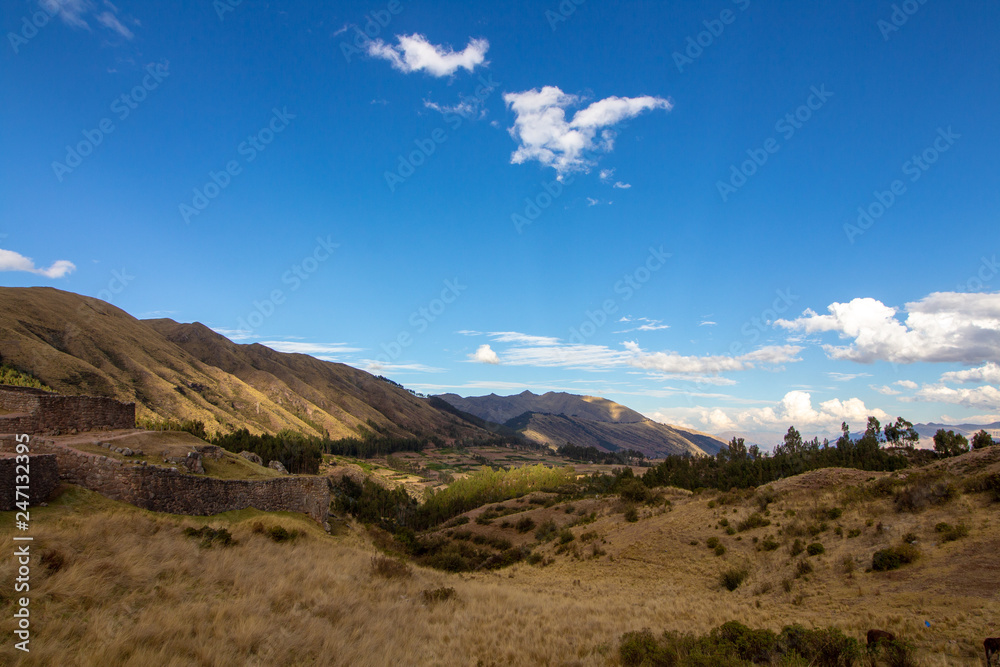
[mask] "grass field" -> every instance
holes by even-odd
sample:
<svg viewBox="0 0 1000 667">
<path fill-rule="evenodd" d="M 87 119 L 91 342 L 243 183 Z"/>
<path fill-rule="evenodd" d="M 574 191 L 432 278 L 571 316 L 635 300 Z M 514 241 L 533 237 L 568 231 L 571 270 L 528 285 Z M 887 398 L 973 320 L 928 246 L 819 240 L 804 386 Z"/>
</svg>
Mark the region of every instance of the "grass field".
<svg viewBox="0 0 1000 667">
<path fill-rule="evenodd" d="M 48 507 L 31 509 L 36 536 L 31 582 L 32 652 L 26 656 L 12 649 L 11 599 L 2 599 L 0 664 L 47 665 L 307 665 L 618 665 L 618 643 L 623 632 L 645 628 L 703 633 L 731 619 L 774 631 L 789 623 L 837 627 L 859 640 L 869 628 L 886 629 L 914 644 L 921 665 L 980 665 L 982 637 L 999 635 L 1000 507 L 985 494 L 962 494 L 916 512 L 897 512 L 891 497 L 862 493 L 881 475 L 831 469 L 786 480 L 756 494 L 666 492 L 629 522 L 616 496 L 546 506 L 530 498 L 503 503 L 510 513 L 483 526 L 475 520 L 484 508 L 468 512 L 469 521 L 456 529 L 510 538 L 531 546 L 540 558 L 497 571 L 455 575 L 400 563 L 388 568 L 372 568 L 382 537 L 350 522 L 330 536 L 302 516 L 245 511 L 200 518 L 153 514 L 69 486 Z M 892 572 L 867 572 L 875 551 L 905 538 L 913 539 L 922 556 L 914 563 Z M 238 544 L 206 547 L 183 533 L 185 527 L 227 528 Z M 533 532 L 519 533 L 514 524 L 527 515 L 539 526 L 550 519 L 573 535 L 539 542 Z M 719 576 L 730 568 L 747 568 L 747 579 L 732 592 L 723 587 Z M 935 526 L 942 523 L 966 525 L 969 535 L 945 543 Z M 796 537 L 824 545 L 822 555 L 790 554 Z M 266 530 L 278 526 L 302 533 L 294 539 L 275 543 Z M 772 523 L 727 534 L 756 512 Z M 10 540 L 13 513 L 0 514 L 0 539 Z M 0 561 L 0 579 L 13 580 L 13 560 Z M 721 556 L 706 544 L 713 538 L 726 549 Z M 761 495 L 772 500 L 761 512 Z M 447 597 L 430 591 L 454 589 Z M 766 539 L 779 546 L 765 551 Z"/>
</svg>

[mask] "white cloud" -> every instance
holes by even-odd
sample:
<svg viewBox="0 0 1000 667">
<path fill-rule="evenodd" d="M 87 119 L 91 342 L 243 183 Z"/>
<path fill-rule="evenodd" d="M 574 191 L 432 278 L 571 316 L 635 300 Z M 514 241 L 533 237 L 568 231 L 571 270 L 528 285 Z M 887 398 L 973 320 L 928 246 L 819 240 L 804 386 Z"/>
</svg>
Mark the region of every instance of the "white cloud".
<svg viewBox="0 0 1000 667">
<path fill-rule="evenodd" d="M 587 197 L 586 199 L 588 207 L 592 207 L 599 204 L 600 202 L 599 200 L 589 197 Z"/>
<path fill-rule="evenodd" d="M 52 16 L 58 16 L 64 23 L 78 29 L 91 30 L 88 19 L 93 19 L 106 28 L 117 33 L 126 39 L 130 40 L 134 38 L 134 33 L 120 21 L 117 15 L 119 11 L 115 5 L 106 0 L 103 4 L 106 10 L 98 13 L 94 3 L 89 0 L 39 0 L 39 6 L 47 13 Z M 134 24 L 139 25 L 138 21 L 132 20 Z"/>
<path fill-rule="evenodd" d="M 133 39 L 134 35 L 128 28 L 124 26 L 112 12 L 106 11 L 96 16 L 98 22 L 129 40 Z"/>
<path fill-rule="evenodd" d="M 717 326 L 717 322 L 707 320 L 700 322 L 699 326 Z"/>
<path fill-rule="evenodd" d="M 634 356 L 627 361 L 629 365 L 643 369 L 674 373 L 715 374 L 728 371 L 742 371 L 755 368 L 758 364 L 773 365 L 799 361 L 797 354 L 802 348 L 795 346 L 768 346 L 738 357 L 728 356 L 685 356 L 673 351 L 646 353 L 635 342 L 628 342 L 624 345 Z"/>
<path fill-rule="evenodd" d="M 870 388 L 879 393 L 883 395 L 890 396 L 896 396 L 901 394 L 901 392 L 886 385 L 881 386 L 871 385 L 870 384 Z"/>
<path fill-rule="evenodd" d="M 831 372 L 827 372 L 828 376 L 835 381 L 840 382 L 847 382 L 862 377 L 871 377 L 871 374 L 867 373 L 851 373 Z"/>
<path fill-rule="evenodd" d="M 32 259 L 10 250 L 0 249 L 0 271 L 22 271 L 44 276 L 51 279 L 58 279 L 64 277 L 75 270 L 76 266 L 68 260 L 57 260 L 47 268 L 36 268 Z"/>
<path fill-rule="evenodd" d="M 926 385 L 919 390 L 914 398 L 908 400 L 917 400 L 952 404 L 989 410 L 1000 410 L 1000 388 L 988 385 L 972 388 L 957 388 L 948 387 L 942 384 Z"/>
<path fill-rule="evenodd" d="M 490 46 L 486 39 L 472 39 L 463 51 L 455 52 L 451 48 L 432 44 L 422 34 L 397 35 L 398 46 L 387 45 L 381 39 L 368 44 L 368 54 L 389 61 L 393 67 L 405 73 L 409 73 L 423 70 L 436 77 L 450 76 L 459 69 L 465 69 L 470 72 L 476 67 L 485 63 L 485 55 Z"/>
<path fill-rule="evenodd" d="M 917 383 L 909 380 L 901 380 L 894 383 L 895 385 L 900 387 L 904 389 L 915 390 L 920 386 Z"/>
<path fill-rule="evenodd" d="M 315 356 L 318 355 L 329 355 L 351 353 L 361 351 L 363 348 L 352 347 L 345 343 L 311 343 L 291 341 L 260 341 L 260 344 L 280 352 L 303 354 Z"/>
<path fill-rule="evenodd" d="M 781 401 L 773 406 L 736 411 L 728 411 L 718 408 L 702 410 L 701 422 L 716 431 L 752 428 L 782 428 L 793 425 L 799 429 L 815 429 L 836 430 L 845 421 L 851 424 L 864 424 L 869 416 L 874 416 L 884 422 L 890 419 L 889 415 L 880 409 L 867 407 L 861 399 L 853 398 L 844 400 L 832 399 L 819 404 L 818 409 L 813 406 L 810 392 L 792 391 L 786 394 Z"/>
<path fill-rule="evenodd" d="M 566 109 L 582 102 L 581 98 L 567 94 L 554 85 L 518 93 L 504 94 L 505 103 L 515 112 L 514 126 L 509 129 L 511 136 L 520 143 L 510 160 L 515 165 L 531 160 L 537 160 L 543 165 L 555 168 L 561 180 L 567 173 L 586 172 L 595 164 L 586 153 L 609 152 L 613 147 L 615 135 L 609 128 L 646 111 L 658 109 L 670 110 L 672 106 L 670 102 L 662 98 L 647 96 L 632 98 L 610 97 L 590 104 L 587 108 L 577 111 L 572 120 L 566 121 Z M 614 172 L 610 170 L 602 173 L 609 180 Z"/>
<path fill-rule="evenodd" d="M 371 373 L 396 372 L 443 373 L 447 369 L 438 368 L 416 363 L 407 364 L 405 363 L 388 363 L 366 359 L 361 362 L 361 367 L 365 370 Z"/>
<path fill-rule="evenodd" d="M 619 189 L 630 189 L 633 185 L 625 183 L 618 181 L 613 185 L 614 188 Z"/>
<path fill-rule="evenodd" d="M 663 324 L 661 320 L 656 320 L 644 317 L 637 318 L 623 317 L 618 322 L 642 322 L 644 323 L 636 327 L 619 331 L 613 332 L 619 334 L 628 333 L 636 331 L 655 331 L 669 329 L 671 325 Z"/>
<path fill-rule="evenodd" d="M 477 108 L 472 102 L 464 101 L 451 106 L 438 104 L 430 101 L 424 100 L 424 107 L 437 111 L 442 114 L 455 114 L 467 119 L 476 116 Z"/>
<path fill-rule="evenodd" d="M 599 177 L 601 181 L 606 182 L 610 181 L 613 177 L 615 173 L 615 169 L 611 168 L 612 169 L 604 169 L 599 172 Z"/>
<path fill-rule="evenodd" d="M 990 362 L 981 367 L 967 370 L 946 373 L 941 376 L 941 382 L 975 383 L 985 383 L 1000 384 L 1000 365 L 994 362 Z"/>
<path fill-rule="evenodd" d="M 481 363 L 491 364 L 495 365 L 500 363 L 500 357 L 491 348 L 487 343 L 479 346 L 475 353 L 469 355 L 470 360 Z"/>
<path fill-rule="evenodd" d="M 906 304 L 907 319 L 902 323 L 896 316 L 897 310 L 871 298 L 855 299 L 848 303 L 833 303 L 828 308 L 830 315 L 820 315 L 807 309 L 800 318 L 793 320 L 777 320 L 774 325 L 805 333 L 836 332 L 844 339 L 853 339 L 848 346 L 823 345 L 828 357 L 866 363 L 889 361 L 894 363 L 939 362 L 981 363 L 985 361 L 1000 361 L 1000 293 L 964 293 L 942 292 L 932 294 L 919 301 Z"/>
</svg>

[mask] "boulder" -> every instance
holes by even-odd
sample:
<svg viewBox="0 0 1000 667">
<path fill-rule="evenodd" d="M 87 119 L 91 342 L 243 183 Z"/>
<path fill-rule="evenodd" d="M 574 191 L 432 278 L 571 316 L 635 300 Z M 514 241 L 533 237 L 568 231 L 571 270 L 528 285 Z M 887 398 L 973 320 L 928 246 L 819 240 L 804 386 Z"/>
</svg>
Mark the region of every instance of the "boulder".
<svg viewBox="0 0 1000 667">
<path fill-rule="evenodd" d="M 241 452 L 240 451 L 239 455 L 244 458 L 251 462 L 255 463 L 259 465 L 263 465 L 263 461 L 261 457 L 255 453 L 245 450 Z"/>
<path fill-rule="evenodd" d="M 189 452 L 184 463 L 185 467 L 192 473 L 201 474 L 205 473 L 202 458 L 202 454 L 199 452 Z"/>
<path fill-rule="evenodd" d="M 284 474 L 288 474 L 288 472 L 281 462 L 276 460 L 273 460 L 268 463 L 268 467 Z"/>
</svg>

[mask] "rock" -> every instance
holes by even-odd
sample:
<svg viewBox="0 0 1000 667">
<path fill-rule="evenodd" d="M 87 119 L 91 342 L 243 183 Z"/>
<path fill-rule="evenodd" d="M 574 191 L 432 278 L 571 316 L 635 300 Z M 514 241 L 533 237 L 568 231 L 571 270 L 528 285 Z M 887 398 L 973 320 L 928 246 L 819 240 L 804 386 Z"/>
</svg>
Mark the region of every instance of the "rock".
<svg viewBox="0 0 1000 667">
<path fill-rule="evenodd" d="M 273 460 L 268 463 L 268 467 L 284 474 L 288 474 L 288 472 L 281 462 L 276 460 Z"/>
<path fill-rule="evenodd" d="M 133 450 L 127 447 L 123 448 L 122 447 L 121 453 L 125 456 L 133 456 L 134 454 Z"/>
<path fill-rule="evenodd" d="M 245 450 L 241 452 L 240 451 L 239 455 L 244 458 L 251 462 L 255 463 L 259 465 L 263 465 L 263 461 L 261 457 L 255 453 Z"/>
<path fill-rule="evenodd" d="M 223 450 L 221 447 L 213 445 L 197 446 L 196 451 L 200 452 L 203 456 L 212 459 L 217 460 L 223 457 Z"/>
<path fill-rule="evenodd" d="M 112 450 L 116 453 L 120 454 L 123 453 L 123 449 L 118 447 L 117 447 Z"/>
<path fill-rule="evenodd" d="M 205 473 L 205 471 L 202 460 L 202 454 L 199 452 L 189 452 L 184 462 L 185 467 L 192 473 L 201 474 Z"/>
</svg>

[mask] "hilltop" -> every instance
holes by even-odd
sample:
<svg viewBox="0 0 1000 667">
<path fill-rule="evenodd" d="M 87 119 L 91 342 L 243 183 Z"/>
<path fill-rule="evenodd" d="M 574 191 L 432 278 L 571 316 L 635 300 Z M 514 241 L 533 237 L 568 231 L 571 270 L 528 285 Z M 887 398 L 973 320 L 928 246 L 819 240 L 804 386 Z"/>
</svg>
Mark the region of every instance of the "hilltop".
<svg viewBox="0 0 1000 667">
<path fill-rule="evenodd" d="M 307 355 L 282 353 L 258 344 L 238 345 L 198 323 L 182 324 L 166 319 L 142 321 L 103 301 L 50 288 L 0 288 L 0 352 L 3 362 L 29 373 L 52 389 L 64 394 L 105 396 L 136 403 L 139 419 L 201 420 L 209 431 L 247 429 L 255 433 L 275 433 L 282 429 L 335 438 L 354 437 L 375 431 L 386 436 L 410 437 L 479 438 L 491 435 L 455 415 L 437 409 L 396 384 L 347 365 L 319 360 Z"/>
</svg>

